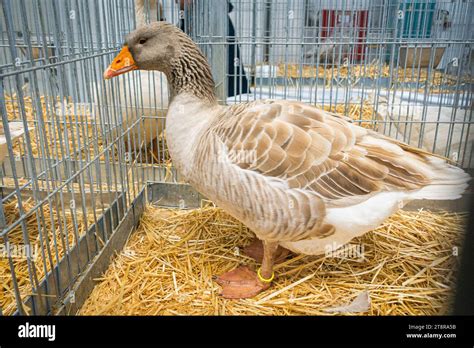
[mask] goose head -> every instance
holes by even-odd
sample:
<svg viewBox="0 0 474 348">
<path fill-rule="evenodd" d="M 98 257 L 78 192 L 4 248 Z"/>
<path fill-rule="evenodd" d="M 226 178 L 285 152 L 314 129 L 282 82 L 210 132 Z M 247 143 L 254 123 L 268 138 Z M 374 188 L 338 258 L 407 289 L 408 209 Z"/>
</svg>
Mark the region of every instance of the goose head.
<svg viewBox="0 0 474 348">
<path fill-rule="evenodd" d="M 156 22 L 141 27 L 132 32 L 128 35 L 121 51 L 114 59 L 107 69 L 104 74 L 104 78 L 108 79 L 136 69 L 145 70 L 154 70 L 161 71 L 166 73 L 172 65 L 172 61 L 176 59 L 180 50 L 179 40 L 176 39 L 179 35 L 179 29 L 168 23 L 164 22 Z"/>
<path fill-rule="evenodd" d="M 145 70 L 155 70 L 163 72 L 167 77 L 171 91 L 171 97 L 184 92 L 190 93 L 201 99 L 216 102 L 214 90 L 215 86 L 210 67 L 206 59 L 198 47 L 189 36 L 172 24 L 165 22 L 155 22 L 139 28 L 129 34 L 121 51 L 106 70 L 103 78 L 108 79 L 136 69 Z"/>
</svg>

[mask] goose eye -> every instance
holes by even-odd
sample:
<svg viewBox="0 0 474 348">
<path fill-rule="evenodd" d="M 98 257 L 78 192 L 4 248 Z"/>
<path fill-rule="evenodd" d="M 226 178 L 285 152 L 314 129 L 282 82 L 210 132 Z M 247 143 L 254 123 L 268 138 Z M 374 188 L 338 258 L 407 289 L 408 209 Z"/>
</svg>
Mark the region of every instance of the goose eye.
<svg viewBox="0 0 474 348">
<path fill-rule="evenodd" d="M 139 41 L 139 45 L 140 44 L 142 45 L 146 43 L 147 39 L 143 38 L 142 37 Z"/>
</svg>

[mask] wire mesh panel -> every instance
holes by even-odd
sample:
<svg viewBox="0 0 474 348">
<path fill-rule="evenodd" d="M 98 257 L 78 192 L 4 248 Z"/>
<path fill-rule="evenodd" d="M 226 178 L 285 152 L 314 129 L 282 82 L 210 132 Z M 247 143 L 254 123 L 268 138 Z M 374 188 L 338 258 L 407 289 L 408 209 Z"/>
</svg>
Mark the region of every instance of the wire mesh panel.
<svg viewBox="0 0 474 348">
<path fill-rule="evenodd" d="M 144 178 L 134 165 L 139 160 L 138 139 L 134 135 L 141 123 L 136 122 L 119 129 L 112 129 L 111 125 L 121 124 L 124 116 L 116 83 L 105 83 L 102 76 L 104 70 L 122 44 L 124 35 L 134 28 L 134 4 L 130 1 L 6 1 L 1 1 L 0 16 L 1 43 L 0 58 L 0 108 L 2 116 L 1 152 L 2 168 L 2 203 L 0 207 L 0 243 L 2 247 L 0 261 L 0 307 L 2 314 L 49 313 L 62 302 L 76 279 L 109 240 L 143 186 Z M 133 75 L 123 80 L 132 85 L 135 81 Z"/>
</svg>

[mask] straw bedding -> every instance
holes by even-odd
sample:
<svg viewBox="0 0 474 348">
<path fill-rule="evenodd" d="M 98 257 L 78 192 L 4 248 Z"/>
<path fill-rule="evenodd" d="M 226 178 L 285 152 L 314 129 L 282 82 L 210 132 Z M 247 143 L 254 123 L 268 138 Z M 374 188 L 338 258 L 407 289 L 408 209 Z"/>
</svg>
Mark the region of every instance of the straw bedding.
<svg viewBox="0 0 474 348">
<path fill-rule="evenodd" d="M 63 209 L 54 205 L 50 208 L 48 204 L 44 204 L 38 211 L 43 213 L 44 220 L 41 219 L 40 214 L 33 214 L 26 219 L 26 229 L 31 245 L 31 249 L 36 277 L 39 283 L 45 276 L 45 264 L 48 273 L 51 269 L 51 264 L 48 256 L 45 261 L 42 256 L 42 250 L 47 256 L 48 244 L 51 254 L 53 265 L 64 256 L 66 248 L 72 248 L 76 243 L 76 239 L 74 227 L 75 222 L 77 226 L 77 236 L 81 237 L 94 222 L 93 214 L 84 214 L 78 209 L 75 214 L 71 214 L 68 206 Z M 0 305 L 4 315 L 10 315 L 17 309 L 13 284 L 8 258 L 0 254 Z M 14 254 L 12 259 L 21 297 L 23 299 L 32 294 L 32 284 L 29 277 L 27 259 Z M 12 200 L 3 204 L 7 226 L 18 220 L 20 216 L 17 201 Z M 24 245 L 23 231 L 20 225 L 8 233 L 8 241 L 12 250 L 18 250 L 18 247 Z M 33 209 L 35 205 L 32 199 L 21 202 L 25 213 Z M 39 226 L 41 226 L 43 233 L 43 244 L 40 239 Z M 1 239 L 0 244 L 4 245 L 5 240 Z M 103 242 L 99 239 L 99 243 L 103 246 Z M 55 246 L 54 240 L 58 241 Z"/>
<path fill-rule="evenodd" d="M 327 85 L 331 84 L 332 79 L 350 79 L 355 83 L 361 78 L 368 78 L 375 79 L 381 77 L 392 78 L 393 82 L 404 83 L 411 83 L 413 82 L 426 83 L 430 86 L 431 92 L 436 93 L 436 87 L 443 86 L 453 86 L 460 82 L 472 82 L 472 78 L 465 76 L 460 79 L 456 76 L 446 74 L 440 71 L 430 71 L 426 68 L 414 69 L 409 65 L 406 69 L 402 67 L 391 69 L 389 65 L 383 64 L 354 65 L 348 66 L 341 65 L 327 66 L 308 65 L 290 64 L 279 64 L 277 74 L 279 77 L 304 78 L 317 78 L 327 80 Z"/>
<path fill-rule="evenodd" d="M 350 117 L 351 119 L 361 121 L 356 124 L 365 128 L 370 129 L 377 131 L 379 126 L 376 120 L 383 120 L 383 118 L 374 108 L 373 102 L 368 99 L 366 99 L 361 102 L 355 103 L 351 103 L 346 105 L 342 103 L 330 105 L 318 106 L 327 111 L 335 113 L 341 115 Z"/>
<path fill-rule="evenodd" d="M 96 137 L 96 133 L 100 131 L 95 121 L 91 116 L 90 112 L 90 108 L 83 105 L 75 108 L 72 102 L 65 100 L 62 104 L 59 97 L 40 96 L 40 101 L 39 105 L 35 105 L 31 96 L 26 96 L 23 98 L 24 106 L 24 111 L 29 127 L 34 128 L 34 133 L 30 134 L 32 153 L 34 157 L 45 157 L 61 159 L 67 155 L 65 151 L 67 143 L 71 152 L 79 148 L 82 149 L 71 155 L 72 159 L 87 159 L 87 154 L 91 159 L 105 149 L 101 138 Z M 22 116 L 20 104 L 16 95 L 5 95 L 7 115 L 9 120 L 20 120 Z M 19 156 L 27 153 L 24 140 L 23 140 L 14 145 L 14 153 Z M 43 117 L 44 125 L 44 140 L 41 142 L 38 121 L 41 113 Z"/>
<path fill-rule="evenodd" d="M 25 96 L 23 100 L 24 104 L 24 112 L 30 128 L 31 149 L 33 157 L 51 158 L 60 159 L 69 157 L 73 160 L 93 160 L 96 156 L 101 161 L 118 160 L 118 150 L 113 147 L 106 149 L 107 144 L 103 135 L 99 119 L 93 116 L 90 103 L 74 103 L 69 99 L 62 100 L 58 97 L 40 96 L 39 106 L 34 103 L 32 96 Z M 164 144 L 164 137 L 161 135 L 149 144 L 141 143 L 140 148 L 144 151 L 132 150 L 132 157 L 139 153 L 137 160 L 142 163 L 169 163 L 169 156 Z M 17 95 L 5 95 L 6 108 L 9 121 L 17 121 L 22 119 L 22 111 Z M 15 156 L 23 156 L 28 153 L 24 136 L 14 144 L 13 149 Z M 44 134 L 40 134 L 39 116 L 42 115 L 44 124 Z M 123 134 L 125 148 L 129 144 L 128 134 Z M 117 136 L 107 136 L 117 143 Z M 65 151 L 68 147 L 69 154 Z"/>
<path fill-rule="evenodd" d="M 375 230 L 350 242 L 351 248 L 359 248 L 357 253 L 350 253 L 350 248 L 344 249 L 344 253 L 330 257 L 320 256 L 295 256 L 276 267 L 276 280 L 271 288 L 252 299 L 228 300 L 219 296 L 219 287 L 211 277 L 230 270 L 241 264 L 246 264 L 255 269 L 257 263 L 240 253 L 240 248 L 250 242 L 253 236 L 247 228 L 213 205 L 190 211 L 169 210 L 148 206 L 138 229 L 130 238 L 124 250 L 118 253 L 78 314 L 87 315 L 317 315 L 329 315 L 331 308 L 343 305 L 366 291 L 372 301 L 367 312 L 346 314 L 390 315 L 424 315 L 443 314 L 449 311 L 459 256 L 458 249 L 461 244 L 466 214 L 420 211 L 416 212 L 400 211 Z"/>
</svg>

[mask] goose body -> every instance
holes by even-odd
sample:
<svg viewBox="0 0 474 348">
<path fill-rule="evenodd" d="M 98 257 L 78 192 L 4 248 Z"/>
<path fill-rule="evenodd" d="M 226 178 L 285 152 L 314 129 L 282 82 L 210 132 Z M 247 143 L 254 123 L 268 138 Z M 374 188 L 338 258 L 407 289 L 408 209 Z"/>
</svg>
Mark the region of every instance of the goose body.
<svg viewBox="0 0 474 348">
<path fill-rule="evenodd" d="M 164 124 L 164 119 L 166 115 L 169 101 L 168 96 L 168 87 L 166 77 L 162 73 L 156 72 L 136 71 L 134 77 L 122 75 L 117 78 L 118 81 L 114 81 L 113 88 L 99 89 L 101 103 L 96 106 L 96 115 L 101 107 L 101 114 L 104 119 L 102 124 L 105 126 L 105 133 L 110 135 L 112 141 L 125 134 L 125 138 L 130 134 L 130 144 L 136 144 L 139 148 L 139 141 L 147 144 L 162 133 Z M 95 92 L 95 86 L 93 86 L 91 91 Z M 130 133 L 126 133 L 130 127 L 131 129 Z M 141 122 L 137 123 L 141 118 Z"/>
<path fill-rule="evenodd" d="M 421 151 L 351 123 L 348 119 L 329 114 L 322 110 L 299 102 L 283 101 L 260 101 L 225 107 L 216 105 L 210 107 L 190 95 L 183 95 L 176 98 L 170 106 L 166 125 L 170 154 L 179 171 L 195 188 L 253 230 L 260 239 L 274 241 L 295 252 L 314 255 L 326 252 L 329 245 L 341 246 L 356 237 L 375 228 L 408 201 L 416 199 L 457 199 L 465 189 L 469 176 L 461 170 Z"/>
<path fill-rule="evenodd" d="M 464 191 L 470 178 L 465 172 L 426 152 L 351 123 L 349 118 L 334 115 L 310 105 L 294 101 L 264 100 L 227 106 L 218 105 L 214 90 L 214 83 L 209 65 L 196 45 L 182 31 L 167 23 L 160 22 L 136 30 L 128 36 L 126 45 L 104 74 L 105 79 L 136 69 L 159 70 L 166 74 L 170 88 L 171 96 L 166 122 L 166 134 L 169 151 L 174 164 L 182 177 L 200 192 L 251 229 L 262 242 L 263 250 L 262 268 L 256 273 L 245 267 L 240 267 L 217 278 L 217 282 L 223 287 L 223 295 L 229 298 L 241 298 L 250 297 L 268 288 L 274 277 L 273 266 L 282 247 L 298 253 L 315 255 L 328 251 L 328 247 L 338 247 L 376 227 L 408 201 L 416 199 L 457 199 Z M 132 62 L 124 66 L 123 61 Z"/>
</svg>

